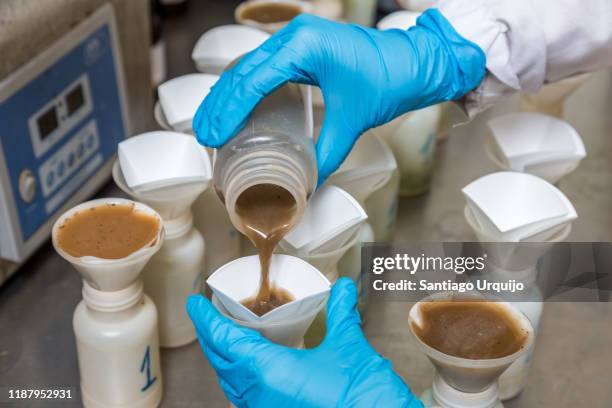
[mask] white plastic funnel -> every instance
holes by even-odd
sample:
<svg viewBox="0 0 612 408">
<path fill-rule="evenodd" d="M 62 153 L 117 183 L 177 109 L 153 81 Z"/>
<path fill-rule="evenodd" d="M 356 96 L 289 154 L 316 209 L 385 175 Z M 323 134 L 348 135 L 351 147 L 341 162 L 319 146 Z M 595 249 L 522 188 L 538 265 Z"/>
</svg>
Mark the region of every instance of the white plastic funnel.
<svg viewBox="0 0 612 408">
<path fill-rule="evenodd" d="M 196 199 L 207 189 L 210 181 L 170 186 L 166 186 L 153 190 L 142 192 L 138 192 L 129 188 L 126 183 L 118 161 L 113 164 L 112 173 L 113 179 L 116 185 L 123 191 L 135 200 L 145 203 L 155 209 L 165 221 L 171 220 L 186 213 Z"/>
<path fill-rule="evenodd" d="M 284 243 L 283 247 L 290 249 L 292 253 L 320 253 L 329 252 L 344 246 L 349 239 L 353 236 L 355 231 L 359 230 L 368 217 L 359 203 L 347 192 L 336 186 L 325 186 L 313 194 L 300 221 L 283 239 Z"/>
<path fill-rule="evenodd" d="M 491 138 L 488 144 L 488 153 L 493 162 L 501 169 L 525 172 L 536 175 L 554 183 L 576 168 L 581 160 L 586 156 L 584 144 L 579 134 L 566 122 L 554 117 L 536 113 L 514 113 L 494 118 L 487 123 L 491 131 Z"/>
<path fill-rule="evenodd" d="M 179 132 L 186 132 L 191 131 L 193 118 L 198 108 L 213 86 L 220 77 L 216 75 L 202 74 L 189 74 L 174 78 L 158 86 L 159 103 L 165 119 L 171 128 Z"/>
<path fill-rule="evenodd" d="M 271 259 L 269 275 L 271 287 L 278 287 L 286 290 L 296 299 L 270 311 L 262 316 L 258 316 L 240 303 L 256 295 L 259 289 L 261 276 L 259 256 L 255 255 L 240 258 L 222 266 L 209 277 L 207 281 L 213 292 L 228 311 L 234 318 L 247 322 L 264 322 L 268 323 L 285 321 L 310 312 L 328 297 L 331 284 L 324 275 L 308 263 L 296 257 L 285 255 L 274 254 Z"/>
<path fill-rule="evenodd" d="M 471 183 L 462 190 L 467 201 L 468 206 L 479 228 L 490 236 L 497 237 L 496 241 L 514 242 L 528 240 L 540 233 L 553 228 L 561 228 L 569 223 L 577 217 L 576 211 L 564 194 L 551 184 L 535 176 L 523 173 L 513 172 L 497 172 L 482 177 Z"/>
<path fill-rule="evenodd" d="M 118 145 L 118 154 L 121 170 L 127 186 L 132 190 L 140 193 L 170 186 L 184 185 L 191 183 L 209 183 L 212 176 L 212 170 L 209 156 L 205 148 L 199 144 L 192 136 L 175 132 L 161 131 L 154 131 L 141 134 L 127 139 Z"/>
<path fill-rule="evenodd" d="M 270 34 L 256 28 L 235 24 L 233 25 L 225 25 L 216 27 L 204 33 L 197 41 L 192 52 L 191 57 L 198 71 L 206 73 L 220 75 L 230 63 L 240 56 L 249 52 L 261 45 L 270 37 Z"/>
<path fill-rule="evenodd" d="M 75 269 L 82 275 L 84 280 L 93 288 L 102 291 L 118 291 L 126 288 L 137 280 L 142 270 L 146 264 L 162 245 L 164 237 L 163 223 L 160 216 L 151 208 L 141 203 L 121 198 L 103 198 L 86 202 L 76 206 L 64 213 L 54 224 L 52 230 L 52 238 L 53 246 L 60 256 L 72 264 Z M 60 228 L 70 217 L 94 207 L 105 206 L 115 204 L 129 204 L 134 205 L 134 210 L 151 215 L 159 219 L 159 229 L 154 239 L 142 248 L 121 259 L 104 259 L 92 256 L 76 257 L 72 256 L 63 250 L 58 244 L 57 235 Z"/>
<path fill-rule="evenodd" d="M 391 13 L 384 17 L 378 22 L 376 27 L 380 30 L 397 29 L 406 30 L 412 26 L 416 25 L 416 21 L 420 14 L 420 13 L 412 11 L 403 10 Z"/>
<path fill-rule="evenodd" d="M 239 325 L 251 328 L 259 332 L 266 338 L 274 343 L 293 348 L 301 348 L 303 345 L 303 337 L 317 315 L 327 303 L 327 299 L 323 299 L 320 304 L 303 314 L 279 322 L 245 321 L 234 318 L 227 310 L 214 293 L 212 299 L 212 303 L 222 315 Z"/>
<path fill-rule="evenodd" d="M 509 244 L 499 245 L 498 242 L 505 242 L 497 236 L 492 235 L 482 230 L 476 221 L 474 216 L 467 205 L 464 210 L 464 215 L 468 224 L 476 235 L 478 241 L 482 243 L 486 253 L 493 265 L 499 267 L 514 271 L 522 271 L 534 267 L 543 254 L 548 250 L 553 243 L 565 240 L 571 231 L 572 227 L 572 223 L 557 226 L 541 232 L 524 240 L 523 242 L 536 242 L 549 243 L 550 245 L 540 245 L 534 246 L 517 244 L 513 245 Z"/>
<path fill-rule="evenodd" d="M 534 339 L 533 327 L 525 315 L 509 303 L 505 302 L 495 302 L 498 306 L 503 308 L 516 322 L 518 326 L 526 335 L 523 345 L 519 350 L 512 354 L 501 358 L 489 359 L 470 359 L 453 356 L 443 353 L 423 342 L 413 330 L 413 324 L 421 328 L 423 323 L 420 308 L 424 302 L 435 301 L 452 301 L 455 296 L 451 293 L 446 292 L 433 295 L 415 304 L 410 310 L 408 322 L 410 330 L 420 350 L 426 354 L 435 367 L 437 372 L 447 384 L 459 391 L 467 393 L 477 393 L 482 392 L 495 385 L 497 379 L 511 364 L 528 350 Z"/>
<path fill-rule="evenodd" d="M 390 179 L 397 166 L 393 153 L 383 140 L 377 137 L 373 131 L 368 131 L 360 137 L 348 157 L 336 172 L 329 177 L 329 183 L 340 187 L 356 198 L 358 202 L 363 203 L 368 196 L 378 189 L 385 185 Z"/>
<path fill-rule="evenodd" d="M 312 265 L 318 270 L 331 282 L 335 282 L 339 275 L 338 268 L 338 263 L 349 250 L 359 241 L 361 234 L 363 227 L 357 230 L 356 230 L 343 246 L 328 252 L 314 252 L 316 253 L 299 252 L 287 245 L 285 241 L 281 241 L 279 245 L 282 251 L 290 255 L 298 257 Z"/>
</svg>

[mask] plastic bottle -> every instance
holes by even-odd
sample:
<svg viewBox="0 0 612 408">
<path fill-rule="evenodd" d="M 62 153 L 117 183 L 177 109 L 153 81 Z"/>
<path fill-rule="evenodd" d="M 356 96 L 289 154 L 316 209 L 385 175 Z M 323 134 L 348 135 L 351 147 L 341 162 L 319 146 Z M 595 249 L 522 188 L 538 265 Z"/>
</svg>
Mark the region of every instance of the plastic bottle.
<svg viewBox="0 0 612 408">
<path fill-rule="evenodd" d="M 191 294 L 200 292 L 203 276 L 203 270 L 205 255 L 205 243 L 201 234 L 193 226 L 193 219 L 190 211 L 180 217 L 169 220 L 164 220 L 166 235 L 164 244 L 148 263 L 143 272 L 143 280 L 146 293 L 155 299 L 159 314 L 159 323 L 160 345 L 168 348 L 179 347 L 192 342 L 196 339 L 195 329 L 185 310 L 186 298 Z"/>
<path fill-rule="evenodd" d="M 82 203 L 63 214 L 55 223 L 52 230 L 52 239 L 55 250 L 83 276 L 83 299 L 76 307 L 73 318 L 73 327 L 75 335 L 80 377 L 80 387 L 83 405 L 87 408 L 150 408 L 158 406 L 162 398 L 162 378 L 159 351 L 157 310 L 151 299 L 144 294 L 140 276 L 142 269 L 164 243 L 164 232 L 160 215 L 144 204 L 120 198 L 105 198 Z M 104 259 L 91 256 L 73 257 L 62 249 L 57 240 L 58 231 L 67 219 L 77 213 L 95 207 L 110 204 L 132 204 L 136 211 L 147 213 L 160 219 L 159 228 L 155 238 L 150 244 L 121 259 Z"/>
<path fill-rule="evenodd" d="M 162 381 L 159 351 L 156 308 L 150 298 L 144 294 L 142 282 L 138 280 L 126 289 L 112 292 L 97 291 L 85 281 L 83 287 L 83 298 L 74 312 L 73 325 L 76 341 L 83 403 L 85 407 L 105 407 L 146 408 L 158 406 L 162 396 Z"/>
<path fill-rule="evenodd" d="M 277 90 L 262 101 L 256 108 L 244 128 L 233 138 L 217 151 L 213 172 L 213 180 L 216 191 L 224 203 L 234 226 L 240 230 L 241 224 L 235 212 L 235 203 L 240 194 L 249 187 L 259 184 L 273 184 L 285 188 L 295 199 L 297 206 L 297 218 L 301 217 L 309 197 L 316 185 L 317 171 L 314 144 L 312 140 L 312 108 L 310 94 L 310 88 L 287 84 Z"/>
</svg>

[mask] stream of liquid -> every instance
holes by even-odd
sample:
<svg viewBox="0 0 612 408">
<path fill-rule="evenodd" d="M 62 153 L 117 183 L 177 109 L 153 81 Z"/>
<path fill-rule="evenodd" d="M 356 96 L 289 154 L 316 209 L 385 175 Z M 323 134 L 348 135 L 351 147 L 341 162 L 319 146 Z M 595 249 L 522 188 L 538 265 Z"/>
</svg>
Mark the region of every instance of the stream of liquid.
<svg viewBox="0 0 612 408">
<path fill-rule="evenodd" d="M 285 188 L 272 184 L 259 184 L 248 188 L 240 194 L 236 202 L 235 209 L 242 225 L 242 230 L 254 245 L 259 255 L 261 271 L 260 287 L 256 297 L 242 300 L 242 304 L 260 316 L 279 306 L 294 300 L 293 296 L 285 290 L 270 286 L 269 271 L 272 254 L 278 243 L 293 226 L 296 221 L 297 204 L 294 198 Z"/>
</svg>

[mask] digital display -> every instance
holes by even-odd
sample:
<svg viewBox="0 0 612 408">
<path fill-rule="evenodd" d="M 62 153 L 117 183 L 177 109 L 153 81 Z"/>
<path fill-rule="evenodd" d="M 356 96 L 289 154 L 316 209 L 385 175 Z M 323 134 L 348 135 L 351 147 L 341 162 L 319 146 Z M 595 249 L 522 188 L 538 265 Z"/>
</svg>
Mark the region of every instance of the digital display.
<svg viewBox="0 0 612 408">
<path fill-rule="evenodd" d="M 79 84 L 66 95 L 66 101 L 67 111 L 68 115 L 71 115 L 79 109 L 84 103 L 84 96 L 82 86 Z"/>
<path fill-rule="evenodd" d="M 57 128 L 59 124 L 57 114 L 54 106 L 48 110 L 44 113 L 37 119 L 37 123 L 41 140 L 43 140 L 53 132 Z"/>
</svg>

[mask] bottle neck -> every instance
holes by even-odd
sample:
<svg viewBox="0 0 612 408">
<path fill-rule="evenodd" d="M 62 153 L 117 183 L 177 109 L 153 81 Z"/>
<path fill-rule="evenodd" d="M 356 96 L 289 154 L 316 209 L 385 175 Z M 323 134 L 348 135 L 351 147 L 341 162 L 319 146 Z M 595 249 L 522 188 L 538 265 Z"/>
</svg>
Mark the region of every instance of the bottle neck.
<svg viewBox="0 0 612 408">
<path fill-rule="evenodd" d="M 432 392 L 434 400 L 444 408 L 494 408 L 499 401 L 499 395 L 497 381 L 493 381 L 492 385 L 480 392 L 472 393 L 464 392 L 460 391 L 446 383 L 439 373 L 436 372 L 432 387 Z"/>
<path fill-rule="evenodd" d="M 233 225 L 240 231 L 242 227 L 235 210 L 236 202 L 241 193 L 250 187 L 261 184 L 272 184 L 283 188 L 289 192 L 295 200 L 297 208 L 296 217 L 300 219 L 304 211 L 310 190 L 308 176 L 298 162 L 283 153 L 272 150 L 254 152 L 245 155 L 239 159 L 227 170 L 223 181 L 225 205 Z"/>
<path fill-rule="evenodd" d="M 141 301 L 144 295 L 142 282 L 140 278 L 127 287 L 117 291 L 102 291 L 95 289 L 84 280 L 82 292 L 83 299 L 88 307 L 93 310 L 101 312 L 111 313 L 123 311 L 130 309 Z"/>
<path fill-rule="evenodd" d="M 190 232 L 194 225 L 193 220 L 193 215 L 191 209 L 187 210 L 178 216 L 168 220 L 164 219 L 163 221 L 165 232 L 165 241 L 181 238 Z"/>
</svg>

